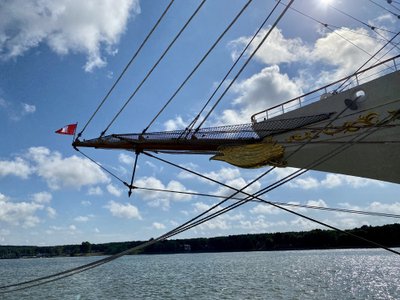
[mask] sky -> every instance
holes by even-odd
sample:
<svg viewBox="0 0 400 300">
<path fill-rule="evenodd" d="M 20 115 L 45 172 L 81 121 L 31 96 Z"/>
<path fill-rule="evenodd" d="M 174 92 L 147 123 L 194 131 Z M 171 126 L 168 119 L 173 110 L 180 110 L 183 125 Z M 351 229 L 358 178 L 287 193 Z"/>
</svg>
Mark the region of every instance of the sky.
<svg viewBox="0 0 400 300">
<path fill-rule="evenodd" d="M 43 0 L 6 0 L 0 2 L 0 124 L 1 128 L 0 167 L 0 245 L 55 245 L 80 243 L 84 241 L 95 243 L 151 239 L 158 236 L 197 215 L 218 201 L 212 198 L 135 190 L 129 199 L 126 186 L 73 149 L 71 136 L 58 135 L 53 132 L 65 125 L 78 122 L 78 132 L 82 129 L 170 1 L 108 0 Z M 249 123 L 251 114 L 265 109 L 352 73 L 399 30 L 400 3 L 375 0 L 381 7 L 368 0 L 341 1 L 297 0 L 286 14 L 244 70 L 204 126 Z M 207 1 L 163 59 L 106 133 L 141 132 L 149 123 L 243 6 L 246 1 Z M 183 129 L 191 122 L 273 6 L 276 1 L 254 0 L 148 131 Z M 265 200 L 393 213 L 400 214 L 400 185 L 337 174 L 310 171 L 267 195 Z M 133 92 L 198 5 L 199 1 L 176 0 L 166 15 L 103 106 L 88 125 L 82 136 L 87 139 L 99 136 Z M 239 208 L 181 234 L 176 238 L 207 237 L 246 233 L 300 231 L 323 227 L 264 204 L 248 203 Z M 231 193 L 228 189 L 141 154 L 133 183 L 137 186 L 224 195 Z M 159 156 L 240 189 L 266 169 L 239 169 L 222 162 L 210 161 L 208 156 L 192 155 L 162 155 Z M 129 182 L 134 158 L 133 152 L 124 151 L 81 149 L 84 153 L 123 180 Z M 366 225 L 379 225 L 398 222 L 394 219 L 316 211 L 302 208 L 297 211 L 342 229 Z M 254 183 L 247 191 L 254 192 L 294 170 L 280 167 L 264 178 Z M 246 59 L 277 16 L 276 12 L 244 55 Z M 399 54 L 398 47 L 385 54 L 385 58 Z M 373 32 L 366 24 L 379 28 Z"/>
</svg>

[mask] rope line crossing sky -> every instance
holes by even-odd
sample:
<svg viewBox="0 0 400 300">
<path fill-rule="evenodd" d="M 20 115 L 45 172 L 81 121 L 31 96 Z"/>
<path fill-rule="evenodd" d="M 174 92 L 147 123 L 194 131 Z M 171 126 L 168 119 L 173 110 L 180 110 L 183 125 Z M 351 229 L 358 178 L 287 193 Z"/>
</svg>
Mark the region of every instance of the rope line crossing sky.
<svg viewBox="0 0 400 300">
<path fill-rule="evenodd" d="M 254 195 L 248 194 L 243 191 L 253 183 L 272 171 L 275 168 L 271 168 L 268 170 L 241 189 L 239 190 L 217 181 L 217 183 L 232 189 L 236 192 L 212 207 L 213 209 L 230 199 L 234 198 L 235 195 L 242 193 L 248 196 L 247 197 L 215 213 L 200 219 L 204 215 L 211 210 L 204 212 L 185 223 L 170 231 L 156 239 L 145 243 L 139 246 L 120 253 L 115 255 L 86 265 L 62 272 L 33 280 L 6 286 L 0 287 L 1 289 L 5 289 L 13 287 L 19 287 L 13 291 L 27 288 L 61 279 L 95 267 L 115 259 L 138 249 L 145 247 L 189 229 L 230 210 L 254 199 L 261 201 L 273 206 L 328 227 L 329 228 L 341 231 L 341 230 L 334 227 L 298 213 L 282 207 L 280 205 L 261 199 L 258 197 L 292 180 L 305 173 L 308 169 L 302 169 L 298 170 L 276 182 L 264 188 Z M 371 241 L 367 241 L 373 244 L 396 254 L 400 254 L 398 252 L 378 244 Z M 343 151 L 355 143 L 356 136 L 353 143 L 346 145 L 339 146 L 340 151 Z M 145 154 L 170 164 L 172 163 L 145 152 Z M 330 159 L 332 155 L 336 155 L 341 152 L 333 153 L 334 151 L 323 159 Z M 288 9 L 285 9 L 275 23 L 276 24 Z M 306 142 L 297 149 L 299 150 L 307 144 Z M 367 136 L 364 131 L 364 137 L 359 138 L 358 141 L 359 141 Z M 314 162 L 318 164 L 322 162 L 320 159 Z M 201 173 L 196 175 L 202 177 Z M 175 164 L 176 167 L 183 168 Z M 288 7 L 294 1 L 292 0 Z M 8 290 L 1 292 L 10 292 Z M 312 138 L 310 138 L 308 142 L 310 142 Z M 28 284 L 30 286 L 22 286 Z M 361 237 L 355 236 L 353 236 L 359 238 Z"/>
<path fill-rule="evenodd" d="M 267 201 L 258 197 L 273 190 L 307 172 L 309 169 L 338 154 L 380 129 L 380 125 L 357 135 L 351 140 L 349 144 L 339 146 L 334 150 L 328 154 L 316 160 L 304 169 L 300 169 L 253 194 L 249 194 L 243 191 L 255 182 L 271 172 L 275 167 L 271 168 L 253 180 L 241 189 L 237 189 L 218 181 L 208 178 L 206 178 L 235 191 L 231 196 L 225 198 L 208 210 L 202 213 L 181 225 L 153 240 L 144 243 L 138 246 L 112 256 L 85 265 L 61 272 L 43 277 L 27 281 L 0 287 L 0 293 L 6 293 L 29 288 L 58 280 L 96 267 L 111 261 L 122 256 L 143 248 L 187 230 L 209 220 L 251 201 L 259 201 L 270 205 L 332 229 L 340 231 L 396 254 L 400 255 L 400 253 L 377 243 L 339 229 L 327 224 L 281 206 L 288 205 L 295 205 Z M 146 76 L 138 87 L 101 135 L 105 133 L 134 96 L 137 91 L 169 50 L 173 44 L 203 5 L 206 0 L 203 0 L 197 9 L 189 19 L 170 45 Z M 167 12 L 173 1 L 171 1 L 164 12 L 139 48 L 107 94 L 103 99 L 98 108 L 78 136 L 80 136 L 92 119 L 111 93 L 141 49 L 158 25 L 163 17 Z M 278 23 L 294 0 L 291 0 L 275 22 L 271 29 L 235 77 L 233 81 L 238 78 L 241 72 L 268 36 L 271 31 Z M 200 177 L 205 177 L 200 174 L 145 152 L 144 154 L 163 162 L 188 171 Z M 230 199 L 239 200 L 220 210 L 209 215 L 205 215 Z M 306 145 L 311 142 L 312 136 L 308 141 L 299 146 L 291 155 L 293 155 Z M 217 101 L 206 117 L 199 126 L 201 126 L 222 98 L 224 93 Z M 130 186 L 111 172 L 102 167 L 107 172 L 125 185 Z M 241 199 L 234 197 L 239 194 L 244 194 L 247 198 Z M 324 127 L 325 128 L 335 120 L 333 120 Z M 355 213 L 363 213 L 360 211 L 352 211 Z M 346 107 L 336 118 L 346 110 Z M 86 157 L 90 158 L 77 149 L 81 153 Z M 316 208 L 310 206 L 306 208 Z M 390 217 L 400 217 L 394 215 Z M 153 120 L 146 129 L 152 124 Z M 248 1 L 247 5 L 252 2 Z"/>
<path fill-rule="evenodd" d="M 202 7 L 206 0 L 203 0 L 162 54 L 147 74 L 114 117 L 100 135 L 102 137 L 131 101 L 163 59 L 165 55 L 169 52 L 173 45 Z M 172 0 L 165 9 L 164 11 L 137 50 L 123 70 L 108 92 L 81 131 L 77 136 L 79 138 L 93 119 L 104 103 L 108 98 L 127 70 L 138 55 L 171 7 L 174 1 Z M 237 20 L 244 10 L 248 7 L 252 0 L 248 0 L 245 4 L 242 9 L 211 47 L 199 62 L 156 115 L 142 132 L 145 133 L 158 117 L 171 102 L 200 66 L 230 28 Z M 287 5 L 278 1 L 275 6 L 271 11 L 269 15 L 254 35 L 249 44 L 244 49 L 231 68 L 202 108 L 199 113 L 187 127 L 188 130 L 191 130 L 196 122 L 200 119 L 201 114 L 219 89 L 226 80 L 230 73 L 242 57 L 249 46 L 275 9 L 278 4 Z M 294 11 L 322 25 L 354 46 L 379 62 L 384 57 L 378 58 L 372 55 L 365 50 L 337 32 L 332 28 L 346 28 L 325 23 L 312 16 L 300 11 L 293 7 L 289 7 Z M 384 28 L 373 26 L 355 17 L 350 14 L 331 5 L 329 5 L 330 8 L 350 18 L 374 31 L 383 40 L 388 41 L 387 37 L 377 31 L 385 31 L 393 34 L 397 34 Z M 226 92 L 218 100 L 196 129 L 199 130 L 211 113 L 219 103 Z M 367 0 L 384 10 L 388 12 L 388 9 L 371 0 Z M 399 48 L 397 43 L 393 43 L 393 37 L 390 41 L 394 47 Z M 239 70 L 239 75 L 243 71 Z M 372 39 L 377 37 L 370 36 Z M 233 80 L 237 79 L 238 75 Z M 248 61 L 244 63 L 247 65 Z M 228 87 L 226 91 L 230 88 Z"/>
</svg>

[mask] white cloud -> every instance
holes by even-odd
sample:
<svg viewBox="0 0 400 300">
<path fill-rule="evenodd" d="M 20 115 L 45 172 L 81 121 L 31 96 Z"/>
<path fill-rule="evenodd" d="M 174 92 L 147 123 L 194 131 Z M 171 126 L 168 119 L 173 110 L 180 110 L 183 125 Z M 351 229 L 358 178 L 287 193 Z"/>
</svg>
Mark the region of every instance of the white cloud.
<svg viewBox="0 0 400 300">
<path fill-rule="evenodd" d="M 69 157 L 63 158 L 59 152 L 51 152 L 48 148 L 42 147 L 31 147 L 28 151 L 28 156 L 35 164 L 35 170 L 36 174 L 46 180 L 48 186 L 52 189 L 58 189 L 62 187 L 67 187 L 79 189 L 83 186 L 109 182 L 109 179 L 103 171 L 89 160 L 85 158 L 80 158 L 74 155 Z"/>
<path fill-rule="evenodd" d="M 228 167 L 224 167 L 217 171 L 205 172 L 201 173 L 206 177 L 222 182 L 228 181 L 229 180 L 233 180 L 241 176 L 240 171 L 238 168 Z M 207 183 L 212 185 L 216 184 L 209 180 L 203 179 L 199 179 Z"/>
<path fill-rule="evenodd" d="M 11 161 L 0 161 L 0 177 L 3 177 L 11 175 L 19 177 L 25 179 L 29 177 L 29 176 L 33 171 L 29 163 L 21 158 L 17 157 L 17 158 Z"/>
<path fill-rule="evenodd" d="M 228 109 L 223 111 L 220 117 L 220 125 L 225 124 L 230 124 L 249 123 L 252 115 L 257 112 L 268 108 L 284 101 L 294 98 L 302 93 L 300 86 L 295 82 L 289 78 L 288 74 L 280 74 L 280 68 L 276 65 L 266 67 L 259 72 L 244 80 L 235 84 L 233 90 L 238 95 L 234 101 L 233 100 L 234 109 Z"/>
<path fill-rule="evenodd" d="M 0 58 L 5 59 L 15 58 L 22 55 L 30 49 L 36 47 L 40 44 L 45 44 L 53 51 L 60 55 L 65 55 L 71 52 L 86 54 L 87 61 L 84 67 L 86 71 L 92 71 L 95 67 L 103 67 L 106 63 L 102 55 L 102 47 L 110 56 L 115 53 L 114 47 L 118 42 L 121 35 L 125 29 L 131 12 L 135 15 L 140 13 L 139 0 L 91 0 L 81 1 L 77 0 L 41 1 L 16 0 L 14 1 L 4 1 L 0 3 Z"/>
<path fill-rule="evenodd" d="M 343 183 L 343 181 L 340 175 L 336 174 L 327 174 L 325 179 L 323 180 L 322 180 L 321 184 L 325 186 L 323 187 L 330 188 L 334 188 L 342 185 Z"/>
<path fill-rule="evenodd" d="M 271 205 L 265 204 L 258 204 L 249 211 L 253 214 L 271 214 L 275 215 L 280 213 L 281 211 L 281 210 Z"/>
<path fill-rule="evenodd" d="M 90 215 L 84 216 L 78 216 L 74 218 L 74 221 L 79 222 L 87 222 L 95 216 L 91 214 Z"/>
<path fill-rule="evenodd" d="M 106 186 L 108 192 L 112 195 L 117 196 L 115 197 L 120 197 L 122 195 L 122 191 L 115 186 L 111 184 L 108 184 L 107 187 Z"/>
<path fill-rule="evenodd" d="M 284 37 L 280 29 L 275 28 L 260 48 L 255 55 L 255 58 L 266 64 L 273 64 L 286 63 L 296 61 L 303 59 L 308 55 L 310 51 L 300 38 L 288 39 Z M 232 56 L 235 60 L 245 46 L 250 41 L 251 37 L 241 37 L 236 40 L 230 42 L 229 46 L 233 49 Z M 259 32 L 247 51 L 248 53 L 252 53 L 261 41 L 269 29 L 269 28 Z"/>
<path fill-rule="evenodd" d="M 94 187 L 90 187 L 88 190 L 88 193 L 86 194 L 91 195 L 102 195 L 103 193 L 102 189 L 98 186 Z"/>
<path fill-rule="evenodd" d="M 366 208 L 366 209 L 370 211 L 381 212 L 395 214 L 400 214 L 400 203 L 398 202 L 387 204 L 382 203 L 377 201 L 373 202 Z"/>
<path fill-rule="evenodd" d="M 373 185 L 374 186 L 380 187 L 384 187 L 385 183 L 375 180 L 364 178 L 346 175 L 338 174 L 327 174 L 324 180 L 321 181 L 321 185 L 327 188 L 334 188 L 339 187 L 344 185 L 348 185 L 352 187 L 353 188 L 359 188 Z"/>
<path fill-rule="evenodd" d="M 182 118 L 181 116 L 176 116 L 175 119 L 171 119 L 167 121 L 164 123 L 164 127 L 166 131 L 171 131 L 181 129 L 185 129 L 188 124 L 188 122 L 185 122 Z"/>
<path fill-rule="evenodd" d="M 4 98 L 0 98 L 0 108 L 4 108 L 3 109 L 7 114 L 9 118 L 13 121 L 18 121 L 20 120 L 27 115 L 32 114 L 36 111 L 36 106 L 31 104 L 23 103 L 17 103 L 17 104 L 6 101 Z M 0 50 L 0 59 L 1 57 L 1 48 Z M 1 3 L 0 6 L 1 8 Z M 1 40 L 0 43 L 1 45 Z"/>
<path fill-rule="evenodd" d="M 312 176 L 302 176 L 298 178 L 292 180 L 288 182 L 286 186 L 292 188 L 298 188 L 308 190 L 308 189 L 325 188 L 330 189 L 340 187 L 345 185 L 349 186 L 353 188 L 359 188 L 369 186 L 384 187 L 385 183 L 381 181 L 358 177 L 346 175 L 330 173 L 326 175 L 324 179 L 320 180 Z M 292 168 L 275 168 L 272 174 L 276 175 L 276 180 L 282 179 L 291 174 L 295 172 L 300 169 Z"/>
<path fill-rule="evenodd" d="M 203 212 L 211 208 L 213 206 L 208 204 L 207 204 L 203 202 L 197 202 L 193 204 L 193 206 L 195 210 L 195 212 Z"/>
<path fill-rule="evenodd" d="M 310 176 L 309 176 L 302 178 L 302 177 L 294 179 L 290 181 L 289 181 L 287 185 L 293 188 L 298 188 L 303 189 L 305 190 L 318 188 L 320 185 L 319 181 L 317 179 Z"/>
<path fill-rule="evenodd" d="M 308 206 L 312 206 L 325 207 L 325 208 L 328 207 L 325 201 L 321 199 L 317 199 L 319 200 L 311 200 L 307 201 L 307 204 Z"/>
<path fill-rule="evenodd" d="M 229 187 L 220 186 L 214 194 L 219 195 L 230 196 L 238 192 L 233 189 L 239 190 L 240 190 L 247 185 L 248 185 L 250 181 L 246 183 L 246 180 L 241 177 L 238 177 L 233 179 L 227 180 L 224 183 L 230 187 L 234 188 L 235 189 L 227 188 Z M 253 194 L 260 190 L 261 186 L 261 182 L 257 181 L 253 183 L 253 184 L 246 188 L 244 190 L 245 193 L 241 193 L 235 194 L 235 198 L 244 198 L 248 197 L 248 194 L 252 195 Z"/>
<path fill-rule="evenodd" d="M 290 224 L 296 228 L 296 231 L 302 231 L 315 229 L 317 228 L 322 229 L 326 229 L 326 227 L 310 221 L 300 217 L 291 221 Z"/>
<path fill-rule="evenodd" d="M 7 201 L 8 199 L 8 197 L 1 193 L 0 194 L 0 201 Z"/>
<path fill-rule="evenodd" d="M 127 165 L 131 166 L 133 165 L 135 160 L 134 157 L 131 156 L 124 153 L 120 153 L 118 158 L 119 162 Z"/>
<path fill-rule="evenodd" d="M 36 106 L 34 105 L 32 105 L 24 103 L 22 104 L 23 108 L 23 112 L 26 114 L 31 114 L 35 112 L 36 110 Z"/>
<path fill-rule="evenodd" d="M 310 57 L 315 61 L 321 61 L 326 63 L 329 65 L 337 67 L 335 71 L 329 75 L 325 73 L 326 76 L 321 78 L 317 83 L 321 85 L 329 81 L 330 82 L 351 74 L 364 64 L 365 61 L 370 58 L 370 54 L 374 54 L 382 45 L 377 42 L 374 38 L 369 36 L 367 30 L 359 28 L 359 29 L 348 30 L 348 28 L 341 28 L 327 34 L 316 41 Z M 352 44 L 347 41 L 351 40 Z M 361 47 L 364 51 L 360 50 Z"/>
<path fill-rule="evenodd" d="M 136 192 L 145 200 L 149 201 L 149 205 L 156 207 L 160 207 L 164 209 L 168 209 L 170 205 L 170 201 L 186 201 L 190 200 L 193 196 L 185 194 L 174 193 L 164 192 L 150 191 L 138 189 Z M 172 180 L 165 185 L 158 179 L 154 177 L 144 177 L 136 180 L 136 186 L 140 187 L 156 189 L 177 191 L 184 192 L 193 192 L 185 187 L 182 183 Z"/>
<path fill-rule="evenodd" d="M 353 73 L 358 68 L 371 56 L 365 52 L 372 54 L 382 46 L 364 29 L 355 29 L 341 28 L 331 32 L 325 33 L 311 45 L 307 45 L 299 38 L 285 38 L 281 30 L 275 29 L 270 36 L 254 57 L 266 65 L 261 71 L 242 81 L 234 84 L 232 91 L 239 95 L 232 101 L 232 107 L 224 110 L 217 119 L 216 124 L 220 125 L 231 124 L 248 123 L 252 114 L 269 108 L 284 101 L 292 99 L 302 94 L 303 90 L 313 89 Z M 242 37 L 230 43 L 233 58 L 237 55 L 239 50 L 249 41 L 250 37 Z M 292 67 L 291 77 L 282 73 L 278 64 L 283 63 L 296 63 L 305 67 Z M 265 31 L 259 34 L 249 51 L 253 50 Z M 350 39 L 353 44 L 349 43 Z"/>
<path fill-rule="evenodd" d="M 113 216 L 121 218 L 134 219 L 142 219 L 138 209 L 134 206 L 129 203 L 124 204 L 118 203 L 114 201 L 109 201 L 107 205 L 104 207 L 106 208 L 110 211 Z"/>
<path fill-rule="evenodd" d="M 286 221 L 281 221 L 275 222 L 267 221 L 264 216 L 256 216 L 258 217 L 254 220 L 244 220 L 240 221 L 240 228 L 245 229 L 248 231 L 255 232 L 265 232 L 265 231 L 275 227 L 276 228 L 287 228 L 288 225 Z"/>
<path fill-rule="evenodd" d="M 6 108 L 10 105 L 9 104 L 4 98 L 0 97 L 0 107 L 5 108 Z"/>
<path fill-rule="evenodd" d="M 42 192 L 36 193 L 32 195 L 32 197 L 35 202 L 44 204 L 46 203 L 50 203 L 50 202 L 52 199 L 52 194 L 48 192 L 44 191 Z"/>
<path fill-rule="evenodd" d="M 152 227 L 158 230 L 164 229 L 166 228 L 164 224 L 157 222 L 153 222 L 152 225 Z"/>
<path fill-rule="evenodd" d="M 220 216 L 201 224 L 201 225 L 198 226 L 200 230 L 217 230 L 215 229 L 223 230 L 227 230 L 231 228 L 232 226 L 228 223 L 229 222 Z"/>
<path fill-rule="evenodd" d="M 57 213 L 55 209 L 51 207 L 47 207 L 46 210 L 49 218 L 50 218 L 54 219 L 57 215 Z"/>
<path fill-rule="evenodd" d="M 82 205 L 87 207 L 90 206 L 91 206 L 91 202 L 87 200 L 85 200 L 81 201 L 81 203 Z"/>
<path fill-rule="evenodd" d="M 37 225 L 40 221 L 39 217 L 36 215 L 37 211 L 45 209 L 43 205 L 33 202 L 10 202 L 8 198 L 2 194 L 3 196 L 0 202 L 0 222 L 5 222 L 16 226 L 21 225 L 24 227 L 33 227 Z"/>
</svg>

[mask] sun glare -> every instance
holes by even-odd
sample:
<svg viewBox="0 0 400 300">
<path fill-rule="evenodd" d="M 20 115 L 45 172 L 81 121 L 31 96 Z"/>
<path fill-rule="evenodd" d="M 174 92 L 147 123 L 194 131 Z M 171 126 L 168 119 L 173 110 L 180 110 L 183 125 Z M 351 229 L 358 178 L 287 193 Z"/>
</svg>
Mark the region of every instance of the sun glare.
<svg viewBox="0 0 400 300">
<path fill-rule="evenodd" d="M 333 3 L 333 0 L 320 0 L 320 2 L 323 6 L 327 6 Z"/>
</svg>

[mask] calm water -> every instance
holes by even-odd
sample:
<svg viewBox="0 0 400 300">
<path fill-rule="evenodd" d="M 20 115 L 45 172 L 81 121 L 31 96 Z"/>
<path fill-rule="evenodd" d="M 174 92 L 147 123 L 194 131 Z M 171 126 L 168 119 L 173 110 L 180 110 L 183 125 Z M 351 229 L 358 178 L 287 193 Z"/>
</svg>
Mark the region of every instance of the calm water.
<svg viewBox="0 0 400 300">
<path fill-rule="evenodd" d="M 325 250 L 320 251 L 252 252 L 203 254 L 153 255 L 127 256 L 113 262 L 74 276 L 42 286 L 9 294 L 0 294 L 0 299 L 400 299 L 400 257 L 382 250 Z M 0 285 L 31 279 L 90 262 L 98 258 L 81 257 L 75 258 L 0 260 Z"/>
</svg>

